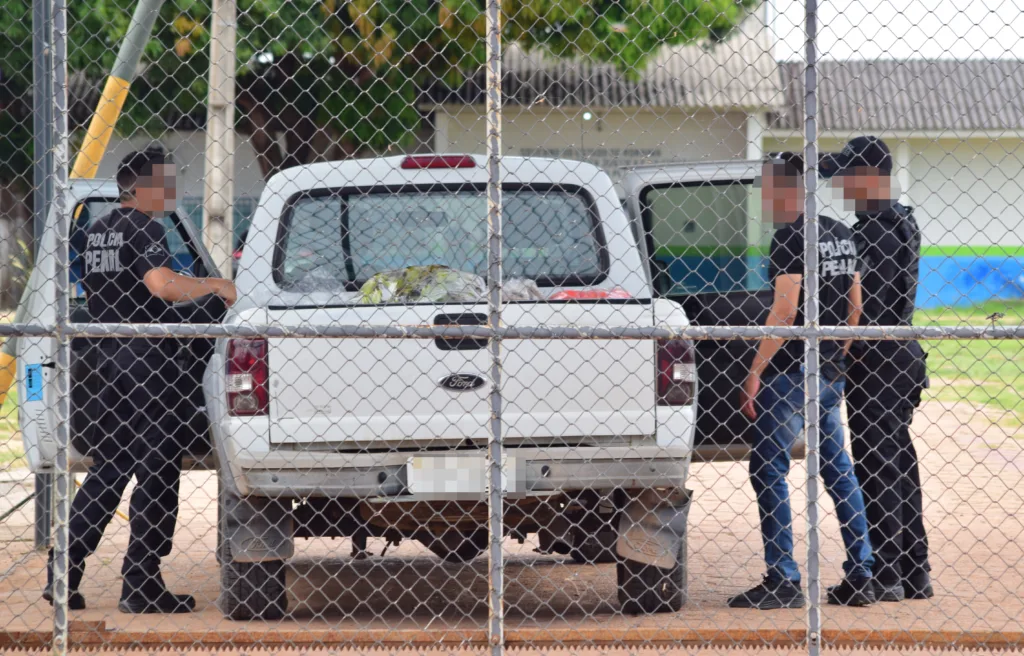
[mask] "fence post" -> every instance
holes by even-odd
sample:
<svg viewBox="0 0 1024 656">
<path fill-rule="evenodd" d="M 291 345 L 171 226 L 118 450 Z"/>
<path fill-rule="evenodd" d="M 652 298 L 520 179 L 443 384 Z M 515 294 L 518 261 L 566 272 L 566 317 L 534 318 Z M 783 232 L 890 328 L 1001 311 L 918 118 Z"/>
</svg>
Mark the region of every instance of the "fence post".
<svg viewBox="0 0 1024 656">
<path fill-rule="evenodd" d="M 500 0 L 488 0 L 486 8 L 486 129 L 488 228 L 488 299 L 489 325 L 492 330 L 497 330 L 501 324 L 502 243 L 502 194 L 500 177 L 501 155 L 501 31 Z M 503 548 L 502 429 L 501 364 L 501 343 L 497 334 L 492 334 L 489 341 L 491 357 L 491 433 L 488 444 L 489 572 L 489 609 L 488 638 L 492 656 L 501 656 L 504 647 Z"/>
<path fill-rule="evenodd" d="M 211 25 L 208 109 L 205 143 L 204 193 L 202 227 L 204 242 L 222 276 L 228 279 L 232 277 L 232 255 L 234 247 L 233 201 L 234 197 L 235 109 L 235 52 L 237 9 L 235 0 L 214 0 Z"/>
<path fill-rule="evenodd" d="M 33 193 L 33 251 L 38 262 L 42 234 L 48 209 L 52 201 L 53 175 L 53 161 L 50 142 L 53 106 L 52 101 L 52 88 L 50 84 L 52 27 L 50 0 L 33 0 L 33 158 L 34 162 Z M 52 488 L 54 476 L 49 473 L 41 473 L 34 476 L 34 545 L 37 550 L 49 549 L 51 533 L 53 504 Z"/>
<path fill-rule="evenodd" d="M 820 597 L 821 593 L 820 575 L 818 486 L 820 465 L 820 414 L 819 337 L 816 332 L 806 337 L 805 386 L 806 397 L 807 489 L 808 596 L 807 639 L 809 656 L 816 656 L 820 653 L 821 619 Z M 816 246 L 818 239 L 818 223 L 816 190 L 817 184 L 817 69 L 816 41 L 817 35 L 817 0 L 805 0 L 806 57 L 804 113 L 805 135 L 805 277 L 805 298 L 804 323 L 807 328 L 817 329 L 819 324 L 819 302 L 818 251 Z"/>
<path fill-rule="evenodd" d="M 70 349 L 66 332 L 69 319 L 68 296 L 68 266 L 67 191 L 69 158 L 67 112 L 67 29 L 65 0 L 53 0 L 52 16 L 53 34 L 51 81 L 53 92 L 52 148 L 53 156 L 53 189 L 52 220 L 56 235 L 56 359 L 57 421 L 56 429 L 57 453 L 54 481 L 56 505 L 54 574 L 54 625 L 52 647 L 54 656 L 66 656 L 68 645 L 68 525 L 70 510 L 69 431 L 68 427 L 70 400 L 69 369 Z"/>
</svg>

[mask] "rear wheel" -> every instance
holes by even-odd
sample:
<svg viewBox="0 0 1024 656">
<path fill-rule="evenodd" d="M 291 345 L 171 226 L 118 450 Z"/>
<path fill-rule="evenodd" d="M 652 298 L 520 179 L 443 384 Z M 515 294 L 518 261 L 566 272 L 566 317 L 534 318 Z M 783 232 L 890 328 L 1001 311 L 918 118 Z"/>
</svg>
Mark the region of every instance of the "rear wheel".
<svg viewBox="0 0 1024 656">
<path fill-rule="evenodd" d="M 234 562 L 230 546 L 229 533 L 229 524 L 232 519 L 232 508 L 237 507 L 239 498 L 226 489 L 223 479 L 218 479 L 218 515 L 216 557 L 220 567 L 221 580 L 219 605 L 226 618 L 240 621 L 256 619 L 272 620 L 281 619 L 285 614 L 287 607 L 285 561 L 243 562 Z"/>
<path fill-rule="evenodd" d="M 283 618 L 287 608 L 285 566 L 284 561 L 266 561 L 262 562 L 224 562 L 221 566 L 221 608 L 226 617 L 233 620 L 250 620 L 254 619 L 275 620 Z"/>
<path fill-rule="evenodd" d="M 467 533 L 454 530 L 450 530 L 440 535 L 431 534 L 419 538 L 422 543 L 433 553 L 446 562 L 453 563 L 465 563 L 473 560 L 486 549 L 488 541 L 488 530 L 478 530 Z"/>
<path fill-rule="evenodd" d="M 677 612 L 685 605 L 687 597 L 686 547 L 684 541 L 674 567 L 666 569 L 629 560 L 623 560 L 617 564 L 618 596 L 623 612 L 630 615 L 639 615 L 657 613 Z"/>
</svg>

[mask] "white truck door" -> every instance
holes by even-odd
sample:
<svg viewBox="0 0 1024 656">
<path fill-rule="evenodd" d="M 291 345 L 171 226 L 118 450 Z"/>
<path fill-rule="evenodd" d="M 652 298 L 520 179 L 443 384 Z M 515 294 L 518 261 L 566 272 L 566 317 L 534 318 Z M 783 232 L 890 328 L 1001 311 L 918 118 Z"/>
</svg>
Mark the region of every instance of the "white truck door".
<svg viewBox="0 0 1024 656">
<path fill-rule="evenodd" d="M 761 223 L 760 194 L 755 184 L 762 164 L 756 160 L 644 166 L 631 171 L 622 182 L 634 228 L 646 252 L 657 294 L 681 303 L 694 326 L 763 325 L 771 300 L 771 291 L 767 276 L 767 254 L 772 234 L 771 226 Z M 756 340 L 700 340 L 696 342 L 699 388 L 695 456 L 701 459 L 728 460 L 746 458 L 752 436 L 752 424 L 736 407 L 740 386 L 752 360 Z M 802 451 L 802 440 L 795 452 Z"/>
<path fill-rule="evenodd" d="M 54 466 L 57 450 L 56 429 L 58 425 L 56 374 L 57 341 L 50 337 L 21 337 L 18 341 L 17 360 L 18 371 L 17 384 L 19 419 L 25 455 L 33 472 L 44 471 Z M 53 220 L 48 219 L 37 251 L 38 256 L 22 300 L 25 305 L 24 322 L 52 325 L 56 322 L 57 281 L 57 238 Z M 116 187 L 109 182 L 84 181 L 73 183 L 68 192 L 67 206 L 72 208 L 72 238 L 68 248 L 72 265 L 69 277 L 69 310 L 73 313 L 84 297 L 80 281 L 80 271 L 76 269 L 77 251 L 76 229 L 85 227 L 91 219 L 109 212 L 117 203 Z M 72 468 L 81 468 L 85 459 L 72 448 L 69 452 L 69 463 Z"/>
<path fill-rule="evenodd" d="M 55 439 L 56 417 L 54 403 L 57 397 L 55 387 L 56 340 L 50 337 L 35 337 L 23 336 L 18 338 L 17 359 L 17 386 L 18 414 L 24 450 L 32 471 L 37 473 L 53 466 L 56 455 L 56 443 Z M 52 325 L 56 320 L 55 304 L 56 298 L 55 259 L 52 255 L 54 240 L 52 231 L 47 230 L 43 237 L 39 257 L 28 281 L 27 290 L 22 302 L 26 304 L 25 321 Z"/>
</svg>

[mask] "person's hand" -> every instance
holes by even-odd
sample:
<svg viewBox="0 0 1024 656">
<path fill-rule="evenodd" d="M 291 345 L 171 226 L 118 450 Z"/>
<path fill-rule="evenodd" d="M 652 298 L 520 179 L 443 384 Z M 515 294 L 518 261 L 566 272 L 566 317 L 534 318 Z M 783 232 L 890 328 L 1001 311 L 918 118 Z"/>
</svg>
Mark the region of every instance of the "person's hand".
<svg viewBox="0 0 1024 656">
<path fill-rule="evenodd" d="M 752 420 L 756 419 L 757 413 L 755 401 L 761 385 L 760 377 L 753 374 L 749 374 L 744 381 L 741 387 L 740 394 L 740 411 L 746 416 Z"/>
<path fill-rule="evenodd" d="M 233 281 L 222 280 L 216 294 L 222 298 L 227 306 L 232 306 L 237 300 L 237 291 Z"/>
</svg>

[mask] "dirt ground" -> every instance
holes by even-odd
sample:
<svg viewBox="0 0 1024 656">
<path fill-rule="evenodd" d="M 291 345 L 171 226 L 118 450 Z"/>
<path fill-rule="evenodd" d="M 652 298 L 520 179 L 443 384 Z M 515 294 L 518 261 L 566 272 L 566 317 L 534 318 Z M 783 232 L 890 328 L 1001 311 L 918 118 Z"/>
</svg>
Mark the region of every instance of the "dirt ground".
<svg viewBox="0 0 1024 656">
<path fill-rule="evenodd" d="M 192 472 L 183 480 L 181 517 L 172 554 L 163 573 L 171 589 L 196 594 L 199 610 L 188 616 L 129 616 L 118 613 L 119 569 L 128 534 L 126 522 L 116 517 L 98 553 L 89 561 L 83 590 L 90 608 L 72 614 L 74 642 L 134 646 L 258 645 L 261 640 L 300 646 L 351 642 L 390 649 L 443 642 L 452 654 L 486 639 L 487 558 L 466 565 L 446 565 L 413 541 L 367 560 L 351 561 L 348 540 L 300 540 L 289 570 L 289 618 L 277 623 L 237 623 L 224 619 L 216 606 L 219 576 L 214 556 L 216 483 L 212 472 Z M 996 424 L 983 408 L 929 402 L 914 424 L 921 459 L 936 597 L 931 600 L 876 605 L 865 609 L 821 607 L 823 637 L 831 653 L 854 653 L 849 645 L 867 641 L 874 646 L 1024 646 L 1024 436 Z M 690 519 L 690 601 L 681 613 L 643 618 L 624 617 L 618 609 L 614 565 L 580 566 L 565 557 L 537 555 L 530 544 L 506 543 L 506 632 L 511 644 L 546 646 L 598 641 L 606 645 L 652 643 L 681 646 L 788 646 L 804 639 L 807 611 L 741 611 L 725 608 L 725 599 L 757 582 L 764 567 L 755 505 L 744 463 L 694 464 L 690 486 L 696 493 Z M 9 646 L 30 643 L 52 627 L 49 608 L 39 597 L 44 580 L 45 556 L 32 551 L 31 503 L 0 524 L 0 634 Z M 823 584 L 841 579 L 842 549 L 831 500 L 822 498 Z M 32 487 L 24 472 L 0 472 L 0 513 L 21 499 Z M 805 468 L 797 463 L 790 477 L 796 513 L 805 506 Z M 797 518 L 798 560 L 805 559 L 805 521 Z M 370 548 L 379 555 L 385 544 L 371 539 Z"/>
<path fill-rule="evenodd" d="M 666 646 L 654 647 L 574 647 L 546 646 L 530 648 L 507 647 L 505 653 L 509 656 L 670 656 L 732 656 L 758 654 L 777 656 L 806 656 L 807 648 L 780 648 L 769 646 L 721 647 Z M 487 656 L 491 653 L 484 648 L 451 647 L 447 648 L 425 648 L 403 647 L 391 649 L 375 648 L 367 650 L 355 648 L 336 648 L 330 649 L 295 647 L 276 647 L 249 649 L 188 649 L 189 656 L 273 656 L 280 653 L 289 656 L 357 656 L 364 654 L 406 656 Z M 828 648 L 825 653 L 841 656 L 947 656 L 951 653 L 948 649 L 930 648 L 852 648 L 836 649 Z M 103 656 L 126 653 L 132 654 L 143 652 L 108 649 L 74 650 L 70 654 L 89 654 L 93 656 Z M 51 652 L 34 650 L 17 652 L 25 656 L 47 656 Z M 970 651 L 957 653 L 974 653 Z"/>
</svg>

